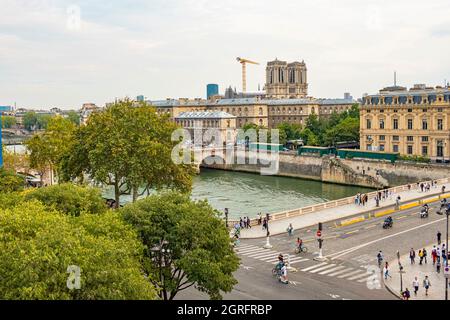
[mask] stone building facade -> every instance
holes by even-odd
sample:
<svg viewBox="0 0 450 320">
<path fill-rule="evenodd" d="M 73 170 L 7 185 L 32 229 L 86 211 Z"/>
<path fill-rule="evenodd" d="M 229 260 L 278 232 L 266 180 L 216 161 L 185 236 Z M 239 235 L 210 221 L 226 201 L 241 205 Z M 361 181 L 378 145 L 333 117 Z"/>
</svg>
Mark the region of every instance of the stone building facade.
<svg viewBox="0 0 450 320">
<path fill-rule="evenodd" d="M 308 85 L 307 80 L 307 70 L 305 61 L 288 63 L 277 59 L 267 63 L 266 72 L 266 82 L 265 89 L 267 98 L 284 99 L 303 98 L 307 96 Z"/>
<path fill-rule="evenodd" d="M 398 152 L 403 155 L 427 157 L 434 161 L 441 162 L 450 160 L 450 87 L 428 87 L 424 85 L 416 85 L 409 89 L 398 86 L 388 87 L 380 90 L 379 94 L 365 96 L 360 107 L 360 123 L 361 149 L 366 150 L 393 152 Z"/>
</svg>

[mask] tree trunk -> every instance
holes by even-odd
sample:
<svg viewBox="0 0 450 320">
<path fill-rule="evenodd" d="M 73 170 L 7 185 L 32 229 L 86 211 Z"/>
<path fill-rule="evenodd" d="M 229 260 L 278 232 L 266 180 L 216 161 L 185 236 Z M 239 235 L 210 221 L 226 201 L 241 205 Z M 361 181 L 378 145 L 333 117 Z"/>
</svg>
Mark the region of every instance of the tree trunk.
<svg viewBox="0 0 450 320">
<path fill-rule="evenodd" d="M 132 189 L 132 202 L 135 202 L 137 200 L 138 196 L 138 187 L 134 186 Z"/>
<path fill-rule="evenodd" d="M 117 209 L 118 209 L 120 204 L 119 205 L 120 199 L 120 192 L 119 183 L 116 178 L 114 182 L 115 196 L 115 201 L 114 208 Z"/>
</svg>

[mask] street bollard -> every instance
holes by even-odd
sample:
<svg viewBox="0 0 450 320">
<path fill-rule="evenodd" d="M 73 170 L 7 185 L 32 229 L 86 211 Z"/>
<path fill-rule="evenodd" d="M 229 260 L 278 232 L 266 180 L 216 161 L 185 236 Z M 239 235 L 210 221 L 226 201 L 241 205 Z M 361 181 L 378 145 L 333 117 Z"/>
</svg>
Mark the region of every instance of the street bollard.
<svg viewBox="0 0 450 320">
<path fill-rule="evenodd" d="M 288 254 L 287 257 L 287 262 L 288 260 L 287 265 L 287 269 L 292 272 L 296 272 L 297 270 L 296 268 L 292 267 L 291 268 L 290 261 L 290 254 Z"/>
</svg>

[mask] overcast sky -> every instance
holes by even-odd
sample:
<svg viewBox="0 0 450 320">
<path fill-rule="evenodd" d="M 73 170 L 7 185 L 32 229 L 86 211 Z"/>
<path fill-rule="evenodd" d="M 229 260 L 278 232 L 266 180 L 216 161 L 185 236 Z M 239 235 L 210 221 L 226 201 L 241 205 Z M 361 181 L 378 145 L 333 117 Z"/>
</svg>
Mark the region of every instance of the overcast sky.
<svg viewBox="0 0 450 320">
<path fill-rule="evenodd" d="M 87 0 L 83 1 L 31 0 L 0 0 L 0 105 L 13 105 L 15 101 L 18 107 L 39 108 L 79 108 L 84 102 L 92 102 L 101 106 L 117 97 L 143 95 L 149 99 L 206 97 L 206 83 L 218 83 L 221 94 L 228 85 L 241 89 L 241 66 L 236 60 L 237 55 L 260 62 L 259 66 L 250 65 L 247 69 L 247 91 L 254 91 L 265 82 L 265 63 L 276 58 L 287 61 L 304 60 L 308 69 L 309 95 L 316 97 L 342 97 L 348 90 L 356 99 L 364 93 L 376 93 L 381 87 L 393 84 L 393 70 L 397 71 L 398 84 L 408 86 L 418 83 L 443 86 L 444 79 L 450 80 L 450 7 L 448 0 L 418 1 L 414 0 L 378 1 L 343 0 L 338 1 L 312 0 L 244 0 Z"/>
</svg>

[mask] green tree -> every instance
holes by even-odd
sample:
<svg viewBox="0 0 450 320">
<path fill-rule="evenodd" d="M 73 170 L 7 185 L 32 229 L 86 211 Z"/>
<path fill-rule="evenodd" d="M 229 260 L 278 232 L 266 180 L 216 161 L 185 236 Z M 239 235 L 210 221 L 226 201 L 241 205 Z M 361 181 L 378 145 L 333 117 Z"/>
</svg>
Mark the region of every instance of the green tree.
<svg viewBox="0 0 450 320">
<path fill-rule="evenodd" d="M 17 191 L 22 190 L 24 186 L 25 182 L 23 178 L 17 175 L 14 171 L 5 169 L 6 168 L 0 167 L 0 193 L 5 193 Z"/>
<path fill-rule="evenodd" d="M 60 116 L 57 116 L 50 119 L 46 132 L 36 134 L 25 143 L 30 153 L 30 165 L 31 167 L 40 171 L 41 175 L 42 175 L 48 167 L 51 172 L 56 174 L 57 178 L 59 179 L 63 163 L 62 160 L 70 150 L 73 143 L 73 138 L 75 130 L 75 126 L 71 121 Z"/>
<path fill-rule="evenodd" d="M 301 125 L 294 123 L 293 124 L 284 122 L 278 125 L 277 128 L 280 132 L 280 143 L 284 144 L 289 140 L 296 140 L 300 138 L 301 136 Z M 282 139 L 283 136 L 283 141 Z"/>
<path fill-rule="evenodd" d="M 36 113 L 32 111 L 28 111 L 30 112 L 26 112 L 23 118 L 23 123 L 24 127 L 28 130 L 33 130 L 36 128 L 38 120 Z"/>
<path fill-rule="evenodd" d="M 77 112 L 72 110 L 67 113 L 67 118 L 76 125 L 79 126 L 80 124 L 80 114 Z"/>
<path fill-rule="evenodd" d="M 347 117 L 336 125 L 336 126 L 326 131 L 324 137 L 324 144 L 328 146 L 335 146 L 336 142 L 343 141 L 359 141 L 359 131 L 360 127 L 359 123 L 359 119 L 350 117 Z"/>
<path fill-rule="evenodd" d="M 24 199 L 28 201 L 34 199 L 38 200 L 42 203 L 49 207 L 53 207 L 59 211 L 74 216 L 78 216 L 82 213 L 86 213 L 99 214 L 105 212 L 107 208 L 104 201 L 101 196 L 100 190 L 94 188 L 75 185 L 71 183 L 67 183 L 63 184 L 36 189 L 26 193 Z"/>
<path fill-rule="evenodd" d="M 148 281 L 142 271 L 140 261 L 143 249 L 142 245 L 136 237 L 136 232 L 112 211 L 99 215 L 82 214 L 78 217 L 68 216 L 49 209 L 37 201 L 22 203 L 13 208 L 0 210 L 0 274 L 2 279 L 0 283 L 0 295 L 1 299 L 38 300 L 72 299 L 78 300 L 117 299 L 151 299 L 158 298 L 155 289 Z M 69 289 L 67 285 L 69 275 L 67 271 L 69 266 L 76 266 L 80 268 L 80 288 Z"/>
<path fill-rule="evenodd" d="M 205 201 L 194 202 L 186 195 L 172 192 L 151 196 L 147 198 L 125 206 L 121 211 L 124 219 L 136 228 L 146 248 L 144 266 L 147 273 L 151 275 L 152 283 L 160 289 L 160 297 L 166 300 L 172 300 L 178 292 L 194 285 L 201 291 L 205 292 L 213 299 L 221 299 L 221 291 L 229 292 L 237 282 L 232 274 L 239 267 L 239 260 L 232 248 L 228 232 L 218 213 Z M 161 249 L 161 244 L 165 244 L 165 252 L 151 249 Z"/>
<path fill-rule="evenodd" d="M 6 128 L 10 128 L 15 125 L 16 125 L 16 118 L 12 116 L 1 116 L 2 120 L 1 118 L 2 128 L 8 129 Z"/>
<path fill-rule="evenodd" d="M 306 128 L 302 130 L 300 134 L 301 138 L 303 141 L 305 145 L 313 146 L 317 146 L 319 145 L 319 141 L 318 137 L 314 134 L 315 133 L 308 128 Z"/>
<path fill-rule="evenodd" d="M 141 195 L 145 192 L 149 193 L 151 189 L 173 188 L 185 191 L 190 191 L 194 169 L 190 164 L 175 164 L 171 157 L 172 149 L 179 143 L 171 140 L 172 134 L 177 127 L 175 123 L 170 120 L 168 115 L 158 115 L 153 107 L 149 107 L 144 102 L 135 107 L 132 101 L 128 100 L 119 101 L 108 107 L 104 111 L 91 115 L 88 124 L 79 128 L 74 136 L 74 143 L 64 159 L 65 179 L 79 177 L 85 172 L 98 182 L 113 187 L 117 208 L 120 201 L 120 194 L 132 194 L 134 202 L 139 196 L 138 190 L 143 187 L 140 191 Z"/>
</svg>

